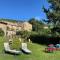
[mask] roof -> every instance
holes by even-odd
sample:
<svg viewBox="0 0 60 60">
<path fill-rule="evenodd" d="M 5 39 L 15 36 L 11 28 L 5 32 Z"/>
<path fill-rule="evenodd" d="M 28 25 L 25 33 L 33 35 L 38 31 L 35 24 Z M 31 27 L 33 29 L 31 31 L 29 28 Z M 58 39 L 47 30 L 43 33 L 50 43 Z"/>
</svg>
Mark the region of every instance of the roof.
<svg viewBox="0 0 60 60">
<path fill-rule="evenodd" d="M 0 22 L 2 24 L 8 25 L 7 24 L 6 22 Z"/>
</svg>

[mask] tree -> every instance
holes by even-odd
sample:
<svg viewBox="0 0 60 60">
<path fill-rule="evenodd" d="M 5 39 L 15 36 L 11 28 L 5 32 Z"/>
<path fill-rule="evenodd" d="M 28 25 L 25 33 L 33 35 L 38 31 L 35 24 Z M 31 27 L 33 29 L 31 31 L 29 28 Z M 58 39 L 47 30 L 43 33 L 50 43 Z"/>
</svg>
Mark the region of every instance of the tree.
<svg viewBox="0 0 60 60">
<path fill-rule="evenodd" d="M 48 23 L 52 23 L 53 27 L 52 29 L 53 33 L 54 31 L 59 33 L 59 30 L 58 32 L 56 28 L 58 28 L 60 31 L 60 0 L 48 0 L 48 4 L 49 2 L 51 4 L 49 8 L 50 9 L 47 9 L 43 7 L 45 13 L 46 13 L 48 21 Z"/>
<path fill-rule="evenodd" d="M 39 32 L 39 30 L 40 32 L 43 27 L 45 25 L 40 21 L 36 20 L 38 19 L 33 18 L 29 20 L 29 23 L 33 24 L 32 25 L 33 31 Z"/>
</svg>

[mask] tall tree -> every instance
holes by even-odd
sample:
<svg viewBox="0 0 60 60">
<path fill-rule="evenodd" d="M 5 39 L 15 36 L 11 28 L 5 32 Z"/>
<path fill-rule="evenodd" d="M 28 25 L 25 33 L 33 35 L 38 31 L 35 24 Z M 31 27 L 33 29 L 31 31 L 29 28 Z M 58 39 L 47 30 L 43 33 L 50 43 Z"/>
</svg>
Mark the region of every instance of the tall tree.
<svg viewBox="0 0 60 60">
<path fill-rule="evenodd" d="M 48 0 L 48 4 L 49 2 L 51 4 L 49 9 L 44 8 L 44 12 L 46 13 L 48 21 L 48 23 L 52 23 L 53 24 L 53 28 L 52 31 L 55 31 L 60 32 L 58 31 L 60 28 L 60 0 Z M 58 28 L 58 29 L 57 30 L 57 28 Z"/>
</svg>

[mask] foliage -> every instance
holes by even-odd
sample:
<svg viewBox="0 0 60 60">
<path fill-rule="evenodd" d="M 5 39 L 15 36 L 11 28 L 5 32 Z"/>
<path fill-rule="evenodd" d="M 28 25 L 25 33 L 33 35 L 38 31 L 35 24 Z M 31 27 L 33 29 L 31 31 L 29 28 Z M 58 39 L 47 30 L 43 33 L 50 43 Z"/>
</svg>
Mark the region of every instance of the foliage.
<svg viewBox="0 0 60 60">
<path fill-rule="evenodd" d="M 4 32 L 0 27 L 0 36 L 4 36 Z"/>
<path fill-rule="evenodd" d="M 24 39 L 26 41 L 30 36 L 31 32 L 25 31 L 18 31 L 17 30 L 16 35 L 20 35 L 20 37 Z"/>
<path fill-rule="evenodd" d="M 11 45 L 10 44 L 11 48 L 11 49 L 15 49 L 19 50 L 20 48 L 21 43 L 20 42 L 18 38 L 14 38 Z"/>
<path fill-rule="evenodd" d="M 16 35 L 21 35 L 21 31 L 16 31 Z"/>
<path fill-rule="evenodd" d="M 32 34 L 35 35 L 33 34 L 37 35 L 35 34 L 42 36 L 42 35 L 49 36 L 47 35 L 51 34 L 51 30 L 50 29 L 48 25 L 43 23 L 43 22 L 37 20 L 33 18 L 28 21 L 32 24 L 33 27 L 33 30 L 31 36 Z M 46 26 L 49 28 L 45 29 L 43 28 Z"/>
<path fill-rule="evenodd" d="M 52 29 L 59 28 L 60 31 L 60 0 L 49 0 L 47 1 L 51 4 L 49 9 L 44 8 L 44 12 L 46 13 L 48 19 L 48 23 L 52 23 L 53 27 Z M 58 30 L 57 32 L 57 29 L 53 31 L 60 33 Z M 52 30 L 51 32 L 53 32 Z"/>
<path fill-rule="evenodd" d="M 16 29 L 12 28 L 9 28 L 7 25 L 7 30 L 14 31 Z"/>
<path fill-rule="evenodd" d="M 47 35 L 44 35 L 44 34 L 43 35 L 37 34 L 37 35 L 32 35 L 30 36 L 30 40 L 35 43 L 37 43 L 37 44 L 48 45 L 48 44 L 59 44 L 59 41 L 60 41 L 60 37 L 55 37 L 54 35 L 53 36 L 52 35 L 48 35 L 48 34 Z M 48 35 L 48 36 L 47 36 Z"/>
<path fill-rule="evenodd" d="M 43 30 L 44 23 L 35 19 L 36 18 L 33 18 L 29 20 L 30 21 L 28 22 L 32 24 L 33 31 L 36 31 L 37 32 L 41 30 L 42 28 Z"/>
<path fill-rule="evenodd" d="M 50 35 L 51 31 L 49 28 L 45 29 L 44 28 L 37 32 L 38 34 L 38 35 L 42 36 L 43 35 L 48 36 L 49 33 Z"/>
<path fill-rule="evenodd" d="M 3 21 L 14 22 L 14 23 L 18 21 L 11 19 L 7 19 L 1 18 L 0 21 Z"/>
</svg>

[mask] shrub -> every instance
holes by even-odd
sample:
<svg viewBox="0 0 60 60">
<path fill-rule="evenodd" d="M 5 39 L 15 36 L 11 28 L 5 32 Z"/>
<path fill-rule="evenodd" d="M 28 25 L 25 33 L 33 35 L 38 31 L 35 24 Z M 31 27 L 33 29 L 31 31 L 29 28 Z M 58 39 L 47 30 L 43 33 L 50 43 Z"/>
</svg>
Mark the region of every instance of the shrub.
<svg viewBox="0 0 60 60">
<path fill-rule="evenodd" d="M 0 27 L 0 36 L 4 36 L 4 32 Z"/>
<path fill-rule="evenodd" d="M 30 37 L 31 41 L 35 43 L 48 45 L 49 44 L 58 44 L 60 40 L 60 37 L 54 37 L 50 36 L 52 37 L 41 35 L 43 36 L 37 35 L 31 35 Z"/>
<path fill-rule="evenodd" d="M 11 45 L 12 50 L 13 49 L 15 49 L 19 50 L 20 48 L 21 43 L 20 42 L 18 39 L 19 38 L 15 38 L 14 40 L 13 38 L 13 41 Z"/>
</svg>

